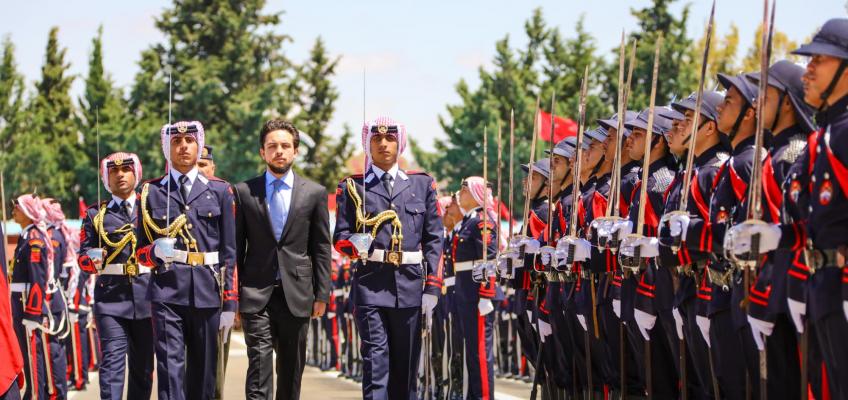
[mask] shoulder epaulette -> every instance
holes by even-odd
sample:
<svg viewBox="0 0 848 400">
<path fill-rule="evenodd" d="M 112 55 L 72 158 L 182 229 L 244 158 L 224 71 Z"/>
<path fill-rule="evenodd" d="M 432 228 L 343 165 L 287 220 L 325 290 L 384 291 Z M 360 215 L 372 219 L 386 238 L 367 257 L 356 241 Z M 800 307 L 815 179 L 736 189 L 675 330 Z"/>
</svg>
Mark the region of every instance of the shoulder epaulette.
<svg viewBox="0 0 848 400">
<path fill-rule="evenodd" d="M 783 162 L 794 163 L 803 153 L 807 145 L 807 137 L 803 134 L 796 134 L 789 138 L 788 143 L 778 160 Z"/>
<path fill-rule="evenodd" d="M 654 180 L 654 187 L 651 189 L 656 193 L 664 193 L 670 185 L 674 178 L 674 174 L 668 167 L 663 167 L 654 172 L 653 176 Z"/>
<path fill-rule="evenodd" d="M 143 186 L 141 185 L 146 184 L 160 181 L 165 178 L 166 175 L 162 175 L 157 177 L 145 180 L 138 186 Z"/>
<path fill-rule="evenodd" d="M 434 178 L 429 173 L 422 171 L 415 170 L 411 170 L 409 171 L 404 171 L 407 175 L 426 176 L 432 178 Z"/>
<path fill-rule="evenodd" d="M 711 165 L 714 167 L 721 167 L 721 165 L 725 163 L 730 157 L 729 153 L 725 152 L 716 152 L 715 157 L 716 161 Z"/>
</svg>

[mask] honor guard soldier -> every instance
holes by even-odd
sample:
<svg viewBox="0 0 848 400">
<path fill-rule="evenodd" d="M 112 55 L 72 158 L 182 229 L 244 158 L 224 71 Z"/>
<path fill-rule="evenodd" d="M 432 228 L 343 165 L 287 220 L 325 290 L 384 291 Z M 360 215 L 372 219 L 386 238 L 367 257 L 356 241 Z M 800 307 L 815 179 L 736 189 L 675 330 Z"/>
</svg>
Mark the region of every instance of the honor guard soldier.
<svg viewBox="0 0 848 400">
<path fill-rule="evenodd" d="M 135 190 L 142 177 L 142 166 L 137 156 L 131 153 L 118 152 L 101 159 L 100 171 L 103 186 L 112 196 L 111 200 L 88 208 L 82 224 L 79 263 L 85 273 L 96 275 L 93 310 L 100 339 L 102 354 L 99 380 L 101 399 L 121 399 L 124 392 L 125 376 L 128 376 L 127 394 L 129 399 L 149 399 L 151 395 L 153 369 L 153 324 L 151 320 L 151 309 L 147 294 L 151 273 L 150 267 L 137 264 L 136 253 L 138 240 L 136 235 L 139 207 Z M 75 341 L 80 341 L 79 332 L 75 330 L 71 337 Z"/>
<path fill-rule="evenodd" d="M 529 200 L 529 208 L 527 218 L 521 229 L 521 235 L 530 238 L 527 243 L 521 245 L 524 249 L 524 259 L 514 266 L 515 270 L 511 285 L 515 290 L 513 311 L 516 315 L 517 331 L 521 345 L 521 351 L 523 355 L 521 376 L 529 376 L 529 369 L 525 366 L 534 363 L 537 358 L 539 339 L 536 329 L 537 322 L 533 317 L 536 308 L 533 284 L 535 279 L 534 265 L 539 251 L 540 243 L 535 238 L 540 237 L 546 228 L 547 208 L 546 200 L 548 191 L 547 186 L 550 175 L 550 158 L 545 158 L 534 162 L 532 166 L 527 164 L 520 165 L 522 169 L 527 175 L 524 179 L 524 194 Z"/>
<path fill-rule="evenodd" d="M 759 90 L 744 74 L 734 75 L 718 74 L 719 83 L 726 89 L 724 100 L 718 107 L 717 127 L 732 147 L 731 158 L 724 163 L 717 175 L 718 180 L 710 200 L 710 219 L 677 215 L 669 217 L 670 225 L 680 227 L 681 240 L 689 250 L 714 253 L 713 259 L 708 265 L 707 280 L 702 282 L 698 297 L 709 298 L 707 313 L 709 319 L 697 318 L 697 323 L 711 351 L 714 364 L 715 375 L 720 383 L 721 395 L 734 399 L 744 395 L 747 387 L 757 398 L 759 377 L 758 356 L 742 302 L 746 292 L 740 277 L 738 286 L 734 277 L 734 268 L 724 256 L 724 238 L 726 230 L 734 223 L 741 223 L 747 218 L 743 203 L 747 196 L 747 188 L 753 166 L 756 117 L 754 105 Z"/>
<path fill-rule="evenodd" d="M 91 311 L 92 297 L 89 293 L 88 281 L 92 278 L 91 274 L 82 270 L 79 264 L 80 235 L 81 229 L 74 229 L 70 237 L 69 248 L 75 249 L 73 265 L 68 268 L 65 288 L 66 292 L 66 301 L 68 305 L 68 325 L 69 333 L 65 342 L 68 364 L 68 372 L 67 377 L 69 390 L 84 390 L 88 382 L 88 370 L 89 350 L 87 325 L 93 324 Z"/>
<path fill-rule="evenodd" d="M 801 397 L 801 374 L 799 353 L 784 350 L 799 347 L 787 300 L 787 286 L 790 269 L 795 275 L 807 273 L 803 250 L 794 248 L 781 248 L 767 254 L 749 293 L 748 319 L 758 350 L 767 352 L 767 396 L 771 399 L 792 399 Z M 783 183 L 790 179 L 790 169 L 805 151 L 809 135 L 816 129 L 812 119 L 812 108 L 803 102 L 803 81 L 804 68 L 784 59 L 769 67 L 767 77 L 767 95 L 763 110 L 762 125 L 772 134 L 768 154 L 762 162 L 763 221 L 774 224 L 801 220 L 797 208 L 788 203 L 784 208 Z M 748 76 L 753 83 L 758 83 L 762 76 L 758 73 Z M 796 332 L 803 332 L 803 325 Z"/>
<path fill-rule="evenodd" d="M 786 192 L 790 194 L 785 201 L 800 202 L 807 199 L 809 216 L 803 221 L 780 224 L 743 225 L 737 228 L 735 241 L 740 249 L 751 242 L 755 234 L 760 237 L 760 253 L 786 248 L 805 249 L 811 262 L 809 268 L 807 304 L 809 314 L 806 320 L 813 328 L 825 365 L 830 394 L 834 398 L 848 398 L 848 369 L 844 368 L 844 360 L 848 359 L 848 348 L 843 341 L 848 329 L 848 305 L 840 306 L 840 290 L 845 295 L 848 282 L 848 270 L 846 266 L 848 235 L 846 218 L 848 207 L 845 191 L 848 186 L 848 111 L 848 19 L 836 18 L 826 22 L 810 42 L 796 49 L 793 53 L 810 57 L 804 76 L 804 101 L 817 110 L 816 121 L 819 126 L 818 132 L 810 138 L 807 150 L 795 164 Z M 795 271 L 797 276 L 804 276 L 802 271 Z M 790 309 L 791 314 L 799 313 Z"/>
<path fill-rule="evenodd" d="M 722 95 L 713 91 L 704 91 L 695 139 L 692 138 L 692 127 L 696 110 L 697 92 L 672 104 L 673 108 L 684 115 L 685 119 L 679 123 L 677 132 L 669 137 L 669 149 L 677 159 L 680 167 L 665 197 L 665 212 L 668 216 L 680 207 L 689 146 L 691 140 L 696 140 L 690 177 L 690 183 L 685 213 L 708 221 L 709 217 L 709 199 L 717 183 L 717 175 L 720 168 L 729 157 L 727 138 L 716 129 L 717 108 L 723 99 Z M 706 319 L 706 308 L 709 302 L 709 293 L 702 294 L 698 291 L 705 288 L 699 283 L 706 278 L 706 263 L 710 253 L 698 252 L 681 246 L 670 238 L 668 225 L 661 221 L 658 265 L 663 268 L 670 269 L 679 282 L 675 291 L 672 311 L 675 322 L 673 329 L 667 329 L 685 343 L 686 371 L 678 363 L 678 373 L 686 376 L 688 396 L 696 398 L 714 398 L 713 379 L 710 364 L 707 343 L 697 327 L 696 319 L 699 314 Z"/>
<path fill-rule="evenodd" d="M 442 286 L 442 272 L 439 268 L 442 249 L 443 226 L 437 211 L 436 185 L 433 178 L 423 173 L 405 172 L 398 167 L 398 157 L 406 146 L 406 127 L 387 117 L 380 117 L 363 125 L 362 140 L 368 164 L 364 176 L 352 176 L 340 182 L 337 192 L 337 215 L 333 241 L 338 251 L 358 260 L 352 284 L 355 317 L 360 337 L 364 368 L 363 395 L 365 399 L 415 399 L 421 340 L 422 307 L 425 314 L 430 315 L 438 301 Z"/>
<path fill-rule="evenodd" d="M 64 398 L 67 394 L 67 358 L 64 343 L 69 331 L 68 315 L 64 289 L 59 279 L 65 269 L 64 265 L 75 258 L 76 252 L 69 248 L 70 242 L 70 228 L 64 223 L 65 218 L 60 205 L 56 200 L 48 198 L 42 200 L 47 226 L 47 231 L 51 238 L 51 244 L 54 248 L 53 278 L 52 289 L 48 291 L 51 311 L 54 321 L 59 321 L 59 332 L 46 336 L 49 346 L 45 347 L 46 352 L 49 392 L 57 398 Z"/>
<path fill-rule="evenodd" d="M 644 163 L 644 158 L 648 157 L 647 181 L 639 181 L 635 186 L 628 217 L 636 230 L 637 224 L 643 223 L 643 237 L 630 246 L 622 242 L 620 260 L 623 268 L 629 268 L 630 275 L 622 288 L 621 319 L 636 323 L 627 325 L 627 337 L 634 355 L 634 361 L 644 369 L 643 378 L 649 397 L 654 394 L 659 398 L 675 398 L 678 394 L 678 379 L 675 367 L 677 345 L 671 346 L 667 340 L 665 319 L 674 324 L 671 309 L 673 290 L 671 283 L 670 271 L 655 269 L 655 258 L 658 254 L 657 237 L 659 218 L 663 213 L 664 196 L 675 175 L 666 136 L 672 127 L 672 119 L 682 119 L 683 115 L 667 107 L 643 110 L 636 119 L 626 123 L 626 127 L 631 130 L 628 149 L 630 158 Z M 650 112 L 654 113 L 653 126 L 648 126 Z M 644 214 L 640 217 L 640 208 L 644 208 Z M 649 153 L 645 154 L 647 140 Z M 641 197 L 644 185 L 645 198 Z M 641 249 L 638 255 L 635 248 Z"/>
<path fill-rule="evenodd" d="M 503 300 L 503 293 L 493 274 L 489 275 L 483 271 L 473 271 L 480 265 L 485 265 L 487 260 L 494 260 L 497 253 L 499 240 L 495 226 L 498 220 L 494 208 L 491 190 L 482 177 L 468 177 L 463 182 L 460 190 L 457 194 L 458 203 L 463 213 L 460 227 L 452 241 L 453 266 L 456 278 L 456 302 L 457 318 L 464 342 L 468 389 L 466 395 L 466 399 L 494 399 L 494 313 L 494 303 Z M 485 259 L 483 246 L 487 246 Z"/>
<path fill-rule="evenodd" d="M 140 212 L 137 233 L 137 259 L 141 265 L 153 268 L 148 290 L 148 298 L 151 302 L 158 380 L 158 399 L 206 399 L 214 396 L 219 343 L 232 327 L 238 300 L 235 259 L 235 213 L 232 188 L 227 182 L 201 175 L 196 165 L 204 142 L 204 129 L 199 121 L 182 121 L 161 128 L 162 148 L 169 166 L 167 175 L 147 182 L 142 187 L 139 206 Z"/>
<path fill-rule="evenodd" d="M 25 390 L 23 400 L 49 399 L 44 349 L 49 345 L 44 339 L 45 334 L 57 327 L 53 320 L 47 296 L 48 287 L 53 278 L 53 264 L 54 250 L 46 228 L 45 214 L 41 204 L 42 200 L 34 195 L 22 195 L 14 201 L 13 219 L 23 228 L 14 253 L 12 278 L 10 287 L 12 294 L 11 302 L 15 328 L 21 351 L 24 355 Z"/>
<path fill-rule="evenodd" d="M 201 154 L 200 159 L 198 162 L 198 168 L 202 174 L 208 178 L 214 178 L 215 176 L 216 166 L 213 155 L 213 146 L 208 145 L 204 145 Z"/>
<path fill-rule="evenodd" d="M 443 242 L 443 295 L 440 301 L 440 305 L 434 312 L 434 323 L 439 317 L 439 313 L 443 314 L 445 330 L 445 336 L 447 343 L 446 355 L 447 359 L 447 371 L 444 371 L 445 381 L 444 398 L 451 400 L 463 399 L 463 393 L 465 374 L 462 333 L 459 325 L 456 292 L 456 275 L 454 271 L 454 265 L 453 242 L 462 224 L 463 215 L 455 195 L 440 197 L 439 204 L 444 206 L 443 223 L 445 230 L 445 238 Z"/>
</svg>

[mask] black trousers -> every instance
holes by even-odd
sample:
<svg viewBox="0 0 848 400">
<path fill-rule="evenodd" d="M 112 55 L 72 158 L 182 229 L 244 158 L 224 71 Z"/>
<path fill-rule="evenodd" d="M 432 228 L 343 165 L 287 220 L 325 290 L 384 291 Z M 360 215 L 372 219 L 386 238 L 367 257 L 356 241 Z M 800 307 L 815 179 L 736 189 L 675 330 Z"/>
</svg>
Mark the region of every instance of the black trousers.
<svg viewBox="0 0 848 400">
<path fill-rule="evenodd" d="M 274 386 L 272 379 L 275 366 L 277 372 L 276 393 L 274 398 L 278 400 L 287 399 L 298 399 L 300 395 L 302 376 L 305 364 L 306 342 L 309 318 L 295 316 L 290 312 L 281 287 L 276 287 L 266 307 L 256 314 L 241 314 L 249 363 L 246 380 L 245 395 L 247 399 L 271 399 L 274 392 Z M 273 361 L 274 351 L 277 355 L 276 366 Z"/>
</svg>

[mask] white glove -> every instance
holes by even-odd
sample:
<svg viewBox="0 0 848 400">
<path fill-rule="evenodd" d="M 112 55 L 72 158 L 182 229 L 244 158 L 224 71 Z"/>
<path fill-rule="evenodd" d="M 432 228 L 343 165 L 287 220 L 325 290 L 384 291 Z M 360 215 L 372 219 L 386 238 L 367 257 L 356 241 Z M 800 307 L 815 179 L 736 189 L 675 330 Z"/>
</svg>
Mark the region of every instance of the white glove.
<svg viewBox="0 0 848 400">
<path fill-rule="evenodd" d="M 645 237 L 627 236 L 622 239 L 620 250 L 623 255 L 630 257 L 634 256 L 636 247 L 640 247 L 640 258 L 646 258 L 657 257 L 659 254 L 659 240 L 655 237 Z"/>
<path fill-rule="evenodd" d="M 153 251 L 155 256 L 167 264 L 173 262 L 175 256 L 174 249 L 176 242 L 176 238 L 158 238 L 153 243 L 154 247 Z"/>
<path fill-rule="evenodd" d="M 751 239 L 753 235 L 758 234 L 760 238 L 759 247 L 759 253 L 762 254 L 776 249 L 778 245 L 781 235 L 780 227 L 775 224 L 769 224 L 744 222 L 734 226 L 727 233 L 730 239 L 731 251 L 735 254 L 739 255 L 751 252 Z"/>
<path fill-rule="evenodd" d="M 587 240 L 580 238 L 567 237 L 560 240 L 557 245 L 557 257 L 563 260 L 567 260 L 569 248 L 573 246 L 574 248 L 574 262 L 584 262 L 589 260 L 591 256 L 591 245 Z"/>
<path fill-rule="evenodd" d="M 541 259 L 542 264 L 547 266 L 551 264 L 551 260 L 552 256 L 556 259 L 556 248 L 549 246 L 545 246 L 540 249 Z"/>
<path fill-rule="evenodd" d="M 843 309 L 846 319 L 848 319 L 848 301 L 843 301 Z"/>
<path fill-rule="evenodd" d="M 710 324 L 711 322 L 708 317 L 698 315 L 696 318 L 696 323 L 698 326 L 702 336 L 709 348 L 711 347 L 710 336 L 709 329 L 710 331 Z"/>
<path fill-rule="evenodd" d="M 328 319 L 332 319 L 336 317 L 336 313 L 334 312 L 329 312 L 326 314 Z"/>
<path fill-rule="evenodd" d="M 552 328 L 550 324 L 540 319 L 538 321 L 538 329 L 540 336 L 541 341 L 544 342 L 546 337 L 552 334 Z"/>
<path fill-rule="evenodd" d="M 85 254 L 91 259 L 95 266 L 99 266 L 102 262 L 105 254 L 105 250 L 101 248 L 92 248 L 87 250 Z"/>
<path fill-rule="evenodd" d="M 686 241 L 688 226 L 690 223 L 691 219 L 689 215 L 681 214 L 675 214 L 668 219 L 670 234 L 673 237 L 680 237 L 681 241 Z"/>
<path fill-rule="evenodd" d="M 433 311 L 436 306 L 438 302 L 438 298 L 436 295 L 428 294 L 423 294 L 422 299 L 422 309 L 425 314 L 426 320 L 429 327 L 430 321 L 431 323 Z"/>
<path fill-rule="evenodd" d="M 675 321 L 676 332 L 679 340 L 683 340 L 684 339 L 683 334 L 683 320 L 682 316 L 679 311 L 680 310 L 676 307 L 672 309 L 672 313 Z"/>
<path fill-rule="evenodd" d="M 538 240 L 531 238 L 525 240 L 521 243 L 525 246 L 525 253 L 530 254 L 538 254 L 541 246 L 540 242 Z"/>
<path fill-rule="evenodd" d="M 643 337 L 646 341 L 650 341 L 650 336 L 649 332 L 655 325 L 657 317 L 654 315 L 645 312 L 638 309 L 634 309 L 634 317 L 636 321 L 641 333 Z"/>
<path fill-rule="evenodd" d="M 597 231 L 598 238 L 606 238 L 608 241 L 611 237 L 611 235 L 613 224 L 612 220 L 607 219 L 597 219 L 593 220 L 590 226 Z"/>
<path fill-rule="evenodd" d="M 223 337 L 223 343 L 226 343 L 229 333 L 232 328 L 234 324 L 235 316 L 235 312 L 231 311 L 225 311 L 221 312 L 219 326 L 219 331 L 222 331 Z"/>
<path fill-rule="evenodd" d="M 22 324 L 24 325 L 27 337 L 27 338 L 31 337 L 33 332 L 40 328 L 41 324 L 38 323 L 38 322 L 26 319 L 22 319 Z"/>
<path fill-rule="evenodd" d="M 510 276 L 508 276 L 509 272 L 508 269 L 507 260 L 513 257 L 506 252 L 501 253 L 499 257 L 496 259 L 497 271 L 499 276 L 513 278 Z"/>
<path fill-rule="evenodd" d="M 749 315 L 747 317 L 751 330 L 754 339 L 758 350 L 764 350 L 765 342 L 765 338 L 771 335 L 774 327 L 774 323 L 757 319 Z"/>
<path fill-rule="evenodd" d="M 789 306 L 790 315 L 798 333 L 801 334 L 804 332 L 804 319 L 806 312 L 806 304 L 790 298 L 787 298 L 788 308 Z M 844 303 L 843 304 L 846 312 L 846 316 L 848 316 L 848 304 Z"/>
<path fill-rule="evenodd" d="M 627 219 L 623 219 L 621 220 L 616 220 L 613 225 L 611 229 L 611 235 L 617 232 L 618 234 L 618 238 L 622 238 L 632 233 L 633 227 L 633 222 Z"/>
<path fill-rule="evenodd" d="M 478 309 L 481 316 L 484 316 L 490 313 L 494 310 L 494 306 L 491 300 L 492 299 L 480 299 L 478 303 Z"/>
<path fill-rule="evenodd" d="M 620 319 L 621 315 L 621 301 L 613 298 L 612 303 L 613 310 L 616 316 Z"/>
<path fill-rule="evenodd" d="M 581 315 L 582 314 L 577 314 L 577 316 L 578 320 L 584 331 L 588 331 L 588 329 L 586 321 L 585 316 Z"/>
<path fill-rule="evenodd" d="M 68 315 L 68 319 L 70 323 L 75 323 L 79 322 L 79 314 L 74 312 L 69 312 Z"/>
</svg>

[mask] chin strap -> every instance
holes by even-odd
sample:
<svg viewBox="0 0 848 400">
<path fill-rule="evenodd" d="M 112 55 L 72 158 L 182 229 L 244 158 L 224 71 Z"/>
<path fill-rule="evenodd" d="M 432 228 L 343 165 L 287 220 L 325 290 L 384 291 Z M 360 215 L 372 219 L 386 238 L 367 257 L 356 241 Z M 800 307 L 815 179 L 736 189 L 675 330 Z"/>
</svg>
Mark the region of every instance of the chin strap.
<svg viewBox="0 0 848 400">
<path fill-rule="evenodd" d="M 822 101 L 821 105 L 817 111 L 823 111 L 827 106 L 827 100 L 830 96 L 838 83 L 840 79 L 840 77 L 848 66 L 848 59 L 842 59 L 830 83 L 826 89 L 821 93 L 820 98 Z"/>
<path fill-rule="evenodd" d="M 745 107 L 741 109 L 731 130 L 727 135 L 731 143 L 737 134 L 745 115 L 747 111 L 751 106 L 749 103 L 746 103 Z"/>
</svg>

